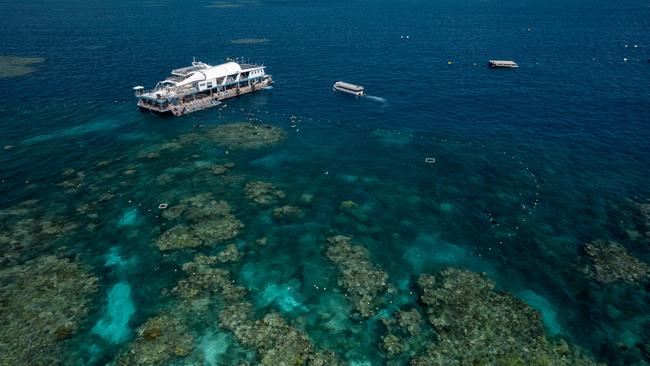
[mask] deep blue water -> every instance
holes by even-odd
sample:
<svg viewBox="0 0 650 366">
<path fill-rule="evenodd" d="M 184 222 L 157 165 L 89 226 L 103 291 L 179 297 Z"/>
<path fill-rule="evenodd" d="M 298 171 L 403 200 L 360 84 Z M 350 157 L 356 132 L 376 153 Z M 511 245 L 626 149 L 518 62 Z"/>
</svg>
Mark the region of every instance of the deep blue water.
<svg viewBox="0 0 650 366">
<path fill-rule="evenodd" d="M 286 128 L 289 138 L 277 148 L 228 154 L 243 178 L 271 181 L 287 193 L 288 202 L 297 202 L 304 192 L 316 196 L 305 219 L 294 226 L 272 222 L 269 212 L 248 208 L 240 192 L 222 192 L 246 227 L 237 244 L 248 251 L 234 278 L 250 290 L 261 312 L 274 307 L 258 297 L 271 284 L 297 283 L 307 313 L 284 311 L 286 318 L 297 320 L 316 342 L 349 357 L 383 363 L 375 350 L 363 344 L 357 348 L 329 334 L 314 320 L 325 305 L 313 285 L 337 282 L 322 272 L 324 238 L 331 233 L 353 235 L 396 282 L 451 265 L 486 272 L 502 288 L 540 310 L 551 333 L 558 334 L 610 364 L 650 363 L 634 346 L 649 341 L 643 327 L 650 318 L 649 287 L 600 287 L 583 281 L 575 273 L 582 245 L 597 239 L 620 241 L 638 259 L 650 264 L 650 247 L 627 237 L 621 227 L 631 201 L 650 199 L 650 4 L 646 1 L 547 2 L 537 1 L 264 1 L 233 8 L 208 8 L 210 1 L 76 1 L 0 2 L 0 56 L 44 57 L 30 75 L 0 79 L 0 146 L 14 146 L 0 151 L 0 209 L 37 198 L 47 210 L 65 213 L 111 189 L 117 196 L 97 214 L 97 230 L 73 233 L 64 244 L 100 277 L 100 293 L 71 350 L 87 363 L 106 363 L 134 337 L 133 332 L 166 301 L 160 289 L 173 286 L 181 275 L 175 271 L 190 255 L 162 256 L 152 243 L 161 224 L 154 208 L 164 200 L 202 192 L 207 188 L 187 175 L 180 175 L 173 189 L 153 184 L 164 170 L 183 166 L 193 153 L 205 160 L 226 158 L 225 151 L 208 147 L 141 166 L 135 157 L 141 148 L 194 131 L 193 124 L 217 125 L 226 121 L 257 120 Z M 138 111 L 130 88 L 137 85 L 153 86 L 173 68 L 187 65 L 193 57 L 215 65 L 230 56 L 264 62 L 275 81 L 274 89 L 228 101 L 226 107 L 177 118 L 163 118 Z M 134 315 L 126 320 L 126 336 L 111 344 L 94 333 L 112 297 L 130 291 Z M 58 186 L 65 168 L 82 169 L 96 190 L 69 196 Z M 364 85 L 370 97 L 359 99 L 332 93 L 331 84 L 340 79 Z M 129 163 L 137 165 L 138 175 L 124 184 L 96 166 L 99 160 L 121 160 L 110 172 L 120 174 Z M 521 67 L 515 70 L 489 70 L 487 59 L 515 59 Z M 347 199 L 362 207 L 357 217 L 343 219 L 337 207 Z M 127 265 L 105 267 L 106 256 L 115 249 Z M 231 44 L 235 38 L 269 38 L 269 43 L 250 45 Z M 264 234 L 272 240 L 268 247 L 252 249 L 250 243 Z M 135 222 L 120 226 L 118 221 L 135 208 Z M 47 253 L 36 249 L 22 253 L 31 258 Z M 623 314 L 615 320 L 607 313 L 613 306 Z M 424 157 L 436 157 L 436 164 L 424 164 Z M 298 116 L 298 127 L 291 127 L 291 115 Z"/>
</svg>

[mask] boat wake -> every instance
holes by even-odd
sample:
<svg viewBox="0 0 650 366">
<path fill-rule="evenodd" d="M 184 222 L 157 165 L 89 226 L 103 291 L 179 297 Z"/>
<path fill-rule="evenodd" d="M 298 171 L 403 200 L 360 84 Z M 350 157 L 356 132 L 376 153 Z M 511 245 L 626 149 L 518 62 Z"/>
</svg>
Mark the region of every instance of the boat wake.
<svg viewBox="0 0 650 366">
<path fill-rule="evenodd" d="M 365 95 L 365 98 L 368 99 L 378 102 L 382 103 L 386 103 L 387 101 L 386 99 L 381 97 L 369 95 Z"/>
</svg>

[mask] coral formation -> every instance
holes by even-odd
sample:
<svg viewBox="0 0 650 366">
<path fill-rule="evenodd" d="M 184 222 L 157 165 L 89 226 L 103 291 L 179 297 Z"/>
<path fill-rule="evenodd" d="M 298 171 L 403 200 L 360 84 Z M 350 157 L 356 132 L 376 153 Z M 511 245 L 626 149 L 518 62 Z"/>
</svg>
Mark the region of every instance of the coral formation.
<svg viewBox="0 0 650 366">
<path fill-rule="evenodd" d="M 193 261 L 183 264 L 182 268 L 186 276 L 182 279 L 172 288 L 170 293 L 176 296 L 181 301 L 173 308 L 165 311 L 150 319 L 137 330 L 138 336 L 118 358 L 116 365 L 162 365 L 179 358 L 188 357 L 196 344 L 196 337 L 189 327 L 193 319 L 204 317 L 209 311 L 215 298 L 230 303 L 242 300 L 246 293 L 245 289 L 234 284 L 229 271 L 215 267 L 226 259 L 231 259 L 233 249 L 229 246 L 224 252 L 231 253 L 224 257 L 214 256 L 197 255 Z"/>
<path fill-rule="evenodd" d="M 416 309 L 412 309 L 408 311 L 399 311 L 396 315 L 397 321 L 400 327 L 406 331 L 410 336 L 415 336 L 421 333 L 421 328 L 422 316 Z"/>
<path fill-rule="evenodd" d="M 164 154 L 182 149 L 182 143 L 176 139 L 169 141 L 164 142 L 154 145 L 148 146 L 136 153 L 136 158 L 144 160 L 156 159 L 160 158 Z"/>
<path fill-rule="evenodd" d="M 282 128 L 264 124 L 254 124 L 246 122 L 239 122 L 220 125 L 210 129 L 207 133 L 208 137 L 221 146 L 228 149 L 237 150 L 242 150 L 257 149 L 271 146 L 279 143 L 286 138 L 286 133 Z"/>
<path fill-rule="evenodd" d="M 4 56 L 0 56 L 0 78 L 16 77 L 30 74 L 36 71 L 33 65 L 42 63 L 46 60 L 44 58 L 36 57 L 26 57 Z"/>
<path fill-rule="evenodd" d="M 584 246 L 583 251 L 588 258 L 590 263 L 583 267 L 583 271 L 587 276 L 596 280 L 602 283 L 611 283 L 616 281 L 639 282 L 650 280 L 650 266 L 634 257 L 619 243 L 601 240 L 597 240 Z"/>
<path fill-rule="evenodd" d="M 303 213 L 301 209 L 294 206 L 286 205 L 281 207 L 273 209 L 273 218 L 277 220 L 285 220 L 283 219 L 292 220 L 297 219 L 301 217 Z"/>
<path fill-rule="evenodd" d="M 625 216 L 620 221 L 623 230 L 631 240 L 646 244 L 650 244 L 650 199 L 642 202 L 632 202 L 623 209 Z"/>
<path fill-rule="evenodd" d="M 225 263 L 230 262 L 238 262 L 242 257 L 242 253 L 238 251 L 237 246 L 233 244 L 230 244 L 222 251 L 216 256 L 219 262 Z"/>
<path fill-rule="evenodd" d="M 227 168 L 227 166 L 223 164 L 219 164 L 211 167 L 212 171 L 215 175 L 222 175 L 228 172 L 229 168 Z"/>
<path fill-rule="evenodd" d="M 88 273 L 85 268 L 66 259 L 61 259 L 51 256 L 45 256 L 27 262 L 21 265 L 10 267 L 0 271 L 0 323 L 2 327 L 0 334 L 0 365 L 50 365 L 58 363 L 56 350 L 62 340 L 72 337 L 78 329 L 78 324 L 86 317 L 93 294 L 97 291 L 97 278 Z"/>
<path fill-rule="evenodd" d="M 381 322 L 385 328 L 385 332 L 382 336 L 378 347 L 384 352 L 390 364 L 405 364 L 412 358 L 422 352 L 427 345 L 435 338 L 431 328 L 426 326 L 423 322 L 422 316 L 418 310 L 414 308 L 409 310 L 398 310 L 389 315 L 389 311 L 384 310 L 379 315 Z"/>
<path fill-rule="evenodd" d="M 49 212 L 43 208 L 38 200 L 28 200 L 0 211 L 0 246 L 3 250 L 0 254 L 0 265 L 16 264 L 20 258 L 32 251 L 45 251 L 52 246 L 53 241 L 76 229 L 78 224 L 68 221 L 65 217 Z"/>
<path fill-rule="evenodd" d="M 203 241 L 188 227 L 184 225 L 178 225 L 166 231 L 156 240 L 156 244 L 161 251 L 180 249 L 185 248 L 194 248 L 203 245 Z"/>
<path fill-rule="evenodd" d="M 230 275 L 229 271 L 214 267 L 214 265 L 222 261 L 217 257 L 201 255 L 197 255 L 193 261 L 183 264 L 183 271 L 186 273 L 187 277 L 179 281 L 177 285 L 171 291 L 182 299 L 193 299 L 210 296 L 217 294 L 224 299 L 228 301 L 235 301 L 244 297 L 245 293 L 245 289 L 234 285 Z"/>
<path fill-rule="evenodd" d="M 182 218 L 193 224 L 189 226 L 180 224 L 166 231 L 157 239 L 156 244 L 163 251 L 167 250 L 197 247 L 203 245 L 214 245 L 231 239 L 239 235 L 244 225 L 232 215 L 230 205 L 224 201 L 217 201 L 211 193 L 204 193 L 182 199 L 179 203 L 165 210 L 162 215 L 165 219 L 174 220 Z"/>
<path fill-rule="evenodd" d="M 118 366 L 131 366 L 138 365 L 147 366 L 162 365 L 177 358 L 187 356 L 192 351 L 195 341 L 194 337 L 187 327 L 187 325 L 175 314 L 164 312 L 150 319 L 137 329 L 137 338 L 118 357 L 115 363 Z"/>
<path fill-rule="evenodd" d="M 352 210 L 358 208 L 359 206 L 357 203 L 351 200 L 345 200 L 344 202 L 343 200 L 339 206 L 339 210 L 341 211 Z"/>
<path fill-rule="evenodd" d="M 380 298 L 384 293 L 395 291 L 387 282 L 388 274 L 375 266 L 369 261 L 369 255 L 367 250 L 362 246 L 350 244 L 351 238 L 346 236 L 338 235 L 327 239 L 328 245 L 326 255 L 336 265 L 342 276 L 339 280 L 339 285 L 343 287 L 353 303 L 357 311 L 364 317 L 369 317 L 374 315 L 379 305 Z"/>
<path fill-rule="evenodd" d="M 266 315 L 260 320 L 254 321 L 252 307 L 247 303 L 234 303 L 223 310 L 219 317 L 221 326 L 232 332 L 243 345 L 257 350 L 260 365 L 274 366 L 279 365 L 304 365 L 321 366 L 340 365 L 339 361 L 334 353 L 326 351 L 317 351 L 309 339 L 307 334 L 292 327 L 285 322 L 279 314 L 271 312 Z"/>
<path fill-rule="evenodd" d="M 184 198 L 178 204 L 166 209 L 163 213 L 163 217 L 169 220 L 173 220 L 182 216 L 191 221 L 200 221 L 205 219 L 209 219 L 217 217 L 224 217 L 229 215 L 231 211 L 230 205 L 224 201 L 217 201 L 212 194 L 208 192 Z"/>
<path fill-rule="evenodd" d="M 236 220 L 233 216 L 229 215 L 220 219 L 204 221 L 191 226 L 198 238 L 200 238 L 205 245 L 209 245 L 223 242 L 236 237 L 244 226 L 241 222 Z"/>
<path fill-rule="evenodd" d="M 231 259 L 237 248 L 232 245 L 222 252 L 229 254 L 214 256 L 197 255 L 192 262 L 185 263 L 182 268 L 186 275 L 170 292 L 182 301 L 173 311 L 165 312 L 151 319 L 138 329 L 138 337 L 119 357 L 117 365 L 162 365 L 181 357 L 189 356 L 186 361 L 192 361 L 190 353 L 196 342 L 187 325 L 191 319 L 205 315 L 215 304 L 213 299 L 225 307 L 219 312 L 219 326 L 232 332 L 238 342 L 254 350 L 258 356 L 260 365 L 336 365 L 341 364 L 333 353 L 316 350 L 306 334 L 286 323 L 278 313 L 269 313 L 260 320 L 256 320 L 250 303 L 245 300 L 247 294 L 245 289 L 234 284 L 229 271 L 217 267 L 226 258 Z"/>
<path fill-rule="evenodd" d="M 224 9 L 237 8 L 242 7 L 245 5 L 243 3 L 239 3 L 224 1 L 217 1 L 205 6 L 207 8 Z"/>
<path fill-rule="evenodd" d="M 382 346 L 389 356 L 394 356 L 404 351 L 404 345 L 401 339 L 394 335 L 390 333 L 382 337 Z"/>
<path fill-rule="evenodd" d="M 240 39 L 235 39 L 231 40 L 231 43 L 237 45 L 253 45 L 266 43 L 270 42 L 270 39 L 266 38 L 238 38 Z"/>
<path fill-rule="evenodd" d="M 274 204 L 278 201 L 276 200 L 285 198 L 286 194 L 282 191 L 276 188 L 276 186 L 270 183 L 259 181 L 254 181 L 246 184 L 244 191 L 246 198 L 252 201 L 256 204 L 262 206 L 269 206 Z"/>
<path fill-rule="evenodd" d="M 494 291 L 494 283 L 481 274 L 455 269 L 447 269 L 434 276 L 423 274 L 417 282 L 422 291 L 421 300 L 427 306 L 428 319 L 437 332 L 438 339 L 430 345 L 425 353 L 411 362 L 413 366 L 438 364 L 455 365 L 489 364 L 494 365 L 592 365 L 592 361 L 561 341 L 555 345 L 548 339 L 541 321 L 539 313 L 511 295 Z"/>
</svg>

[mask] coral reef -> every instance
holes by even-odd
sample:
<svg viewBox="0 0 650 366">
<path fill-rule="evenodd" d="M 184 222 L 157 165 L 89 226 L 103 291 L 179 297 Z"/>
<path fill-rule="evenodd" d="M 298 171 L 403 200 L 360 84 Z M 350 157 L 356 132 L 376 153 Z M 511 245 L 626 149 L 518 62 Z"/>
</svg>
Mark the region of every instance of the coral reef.
<svg viewBox="0 0 650 366">
<path fill-rule="evenodd" d="M 587 365 L 595 364 L 590 359 L 582 355 L 562 341 L 555 344 L 548 339 L 540 318 L 540 314 L 512 295 L 495 291 L 494 283 L 481 274 L 455 269 L 447 269 L 434 276 L 424 274 L 418 279 L 418 284 L 422 291 L 421 300 L 427 307 L 428 319 L 437 332 L 438 339 L 429 346 L 424 354 L 412 360 L 411 365 L 415 366 L 439 364 L 446 365 Z"/>
<path fill-rule="evenodd" d="M 241 301 L 246 293 L 245 289 L 234 284 L 229 271 L 215 267 L 226 259 L 230 260 L 233 254 L 233 249 L 230 245 L 223 251 L 229 254 L 222 256 L 214 256 L 196 255 L 193 261 L 184 264 L 182 268 L 186 276 L 177 283 L 170 292 L 180 300 L 173 308 L 169 309 L 150 319 L 137 330 L 138 336 L 118 358 L 116 365 L 162 365 L 179 358 L 189 357 L 185 360 L 192 361 L 190 354 L 196 343 L 196 335 L 190 331 L 190 325 L 194 319 L 200 319 L 210 312 L 214 300 L 218 299 L 226 303 Z"/>
<path fill-rule="evenodd" d="M 412 309 L 408 311 L 399 311 L 396 315 L 396 317 L 399 327 L 406 331 L 409 335 L 414 336 L 419 335 L 421 331 L 422 316 L 416 309 Z"/>
<path fill-rule="evenodd" d="M 242 7 L 246 4 L 224 1 L 217 1 L 205 6 L 207 8 L 224 9 L 237 8 Z M 253 3 L 253 5 L 257 5 L 257 3 Z"/>
<path fill-rule="evenodd" d="M 2 327 L 0 334 L 0 365 L 50 365 L 59 363 L 56 350 L 60 342 L 73 336 L 77 330 L 79 322 L 85 318 L 93 295 L 97 290 L 97 279 L 86 271 L 83 267 L 66 259 L 61 259 L 51 256 L 45 256 L 27 262 L 21 265 L 10 267 L 0 271 L 0 323 Z"/>
<path fill-rule="evenodd" d="M 339 280 L 339 285 L 343 287 L 353 303 L 357 311 L 364 317 L 369 317 L 374 315 L 380 303 L 380 297 L 387 292 L 393 292 L 394 290 L 387 282 L 388 274 L 375 266 L 369 261 L 369 256 L 368 252 L 364 247 L 350 244 L 351 238 L 346 236 L 338 235 L 327 239 L 328 245 L 326 255 L 336 265 L 342 276 Z"/>
<path fill-rule="evenodd" d="M 406 364 L 409 360 L 423 351 L 426 346 L 435 338 L 432 329 L 424 324 L 422 316 L 418 310 L 413 308 L 409 310 L 398 310 L 389 315 L 389 311 L 383 310 L 379 317 L 385 328 L 385 332 L 381 337 L 379 348 L 385 353 L 387 360 L 391 365 Z"/>
<path fill-rule="evenodd" d="M 622 209 L 624 216 L 621 218 L 620 223 L 622 229 L 631 240 L 646 244 L 650 244 L 650 199 L 642 202 L 631 202 Z"/>
<path fill-rule="evenodd" d="M 634 257 L 619 243 L 597 240 L 584 246 L 583 250 L 584 254 L 589 258 L 589 263 L 583 267 L 583 272 L 587 276 L 596 280 L 602 283 L 611 283 L 619 280 L 629 282 L 641 282 L 650 280 L 650 266 Z"/>
<path fill-rule="evenodd" d="M 17 77 L 27 75 L 32 73 L 36 71 L 36 70 L 32 65 L 43 63 L 45 60 L 44 58 L 36 57 L 26 57 L 4 56 L 0 56 L 0 78 Z"/>
<path fill-rule="evenodd" d="M 251 45 L 262 44 L 270 42 L 270 39 L 266 38 L 241 38 L 237 39 L 234 39 L 230 41 L 232 44 L 239 45 Z"/>
<path fill-rule="evenodd" d="M 200 246 L 204 244 L 202 240 L 188 227 L 184 225 L 178 225 L 166 231 L 156 240 L 156 244 L 161 251 L 173 250 L 187 248 L 192 248 Z"/>
<path fill-rule="evenodd" d="M 158 159 L 164 154 L 180 150 L 183 144 L 176 139 L 173 140 L 164 142 L 154 145 L 148 146 L 136 153 L 136 158 L 143 160 Z"/>
<path fill-rule="evenodd" d="M 193 261 L 184 264 L 182 268 L 187 277 L 179 281 L 177 285 L 172 289 L 172 293 L 183 299 L 195 299 L 201 297 L 207 297 L 216 294 L 228 301 L 235 301 L 244 297 L 245 293 L 245 289 L 234 285 L 229 271 L 215 267 L 214 265 L 221 262 L 220 258 L 212 256 L 197 255 Z"/>
<path fill-rule="evenodd" d="M 246 184 L 244 191 L 246 198 L 247 198 L 256 204 L 262 206 L 269 206 L 274 204 L 278 201 L 276 200 L 285 198 L 286 194 L 282 191 L 276 188 L 276 186 L 270 183 L 259 181 L 254 181 Z"/>
<path fill-rule="evenodd" d="M 236 245 L 230 244 L 222 251 L 216 256 L 219 262 L 225 263 L 230 262 L 238 262 L 242 258 L 243 254 L 238 250 Z"/>
<path fill-rule="evenodd" d="M 119 357 L 116 365 L 158 365 L 167 364 L 177 358 L 189 356 L 180 363 L 186 361 L 195 364 L 190 353 L 196 342 L 195 337 L 188 331 L 188 325 L 192 319 L 203 317 L 213 308 L 221 308 L 220 304 L 224 306 L 218 315 L 220 327 L 232 332 L 238 342 L 256 352 L 260 365 L 312 365 L 316 366 L 339 365 L 340 363 L 333 353 L 316 350 L 306 334 L 289 325 L 278 313 L 269 313 L 260 320 L 256 320 L 250 303 L 245 300 L 247 294 L 245 289 L 235 284 L 229 271 L 217 267 L 221 262 L 240 256 L 234 245 L 230 245 L 218 256 L 197 255 L 192 262 L 185 263 L 182 268 L 186 275 L 170 292 L 180 299 L 178 306 L 171 311 L 165 312 L 151 319 L 138 329 L 138 337 Z"/>
<path fill-rule="evenodd" d="M 189 355 L 193 348 L 195 341 L 194 337 L 187 327 L 187 326 L 177 314 L 165 312 L 158 315 L 150 319 L 137 329 L 137 338 L 118 357 L 114 364 L 117 366 L 131 366 L 135 365 L 150 366 L 167 364 L 171 360 Z"/>
<path fill-rule="evenodd" d="M 254 124 L 246 122 L 239 122 L 220 125 L 211 129 L 207 132 L 207 136 L 213 141 L 227 149 L 238 150 L 242 150 L 257 149 L 271 146 L 279 143 L 286 138 L 286 133 L 282 128 L 264 124 Z"/>
<path fill-rule="evenodd" d="M 229 215 L 222 218 L 223 219 L 203 221 L 192 226 L 195 233 L 202 241 L 206 245 L 210 245 L 220 243 L 231 239 L 235 237 L 240 233 L 244 226 L 241 222 L 236 220 L 233 216 Z"/>
<path fill-rule="evenodd" d="M 58 183 L 58 186 L 64 189 L 66 193 L 71 194 L 76 193 L 80 188 L 86 184 L 85 180 L 86 176 L 84 171 L 77 171 L 73 169 L 69 168 L 64 170 L 63 175 L 66 179 Z"/>
<path fill-rule="evenodd" d="M 297 219 L 301 217 L 303 213 L 301 209 L 294 206 L 286 205 L 281 207 L 273 209 L 273 218 L 277 220 L 293 220 Z"/>
<path fill-rule="evenodd" d="M 382 346 L 389 356 L 394 356 L 404 351 L 405 347 L 402 340 L 398 337 L 390 333 L 382 337 Z"/>
<path fill-rule="evenodd" d="M 214 245 L 231 239 L 239 235 L 244 225 L 232 215 L 230 205 L 224 201 L 217 201 L 211 193 L 204 193 L 182 199 L 179 203 L 165 210 L 162 215 L 165 219 L 174 220 L 182 218 L 193 224 L 189 226 L 180 224 L 166 231 L 157 239 L 156 244 L 162 251 L 177 249 L 197 247 L 203 245 Z"/>
<path fill-rule="evenodd" d="M 341 211 L 352 210 L 358 208 L 359 206 L 357 203 L 351 200 L 345 200 L 344 202 L 343 200 L 339 206 L 339 210 Z"/>
<path fill-rule="evenodd" d="M 231 331 L 240 342 L 245 346 L 253 348 L 257 351 L 260 365 L 277 366 L 307 365 L 320 366 L 339 365 L 340 362 L 332 352 L 324 351 L 317 351 L 309 339 L 307 334 L 292 327 L 285 322 L 279 314 L 272 312 L 266 315 L 260 320 L 254 321 L 252 307 L 247 302 L 233 304 L 227 307 L 221 312 L 219 317 L 221 326 Z"/>
<path fill-rule="evenodd" d="M 69 221 L 63 216 L 47 212 L 37 200 L 28 200 L 0 211 L 0 246 L 3 250 L 0 254 L 0 266 L 16 264 L 19 259 L 30 252 L 37 251 L 44 252 L 52 246 L 53 241 L 78 228 L 77 224 Z"/>
<path fill-rule="evenodd" d="M 216 164 L 218 165 L 213 165 L 211 168 L 212 172 L 216 175 L 222 175 L 228 172 L 230 168 L 225 164 Z"/>
<path fill-rule="evenodd" d="M 224 217 L 230 215 L 231 209 L 230 205 L 224 201 L 217 201 L 212 194 L 208 192 L 184 198 L 177 204 L 167 209 L 162 213 L 163 217 L 169 220 L 177 219 L 182 216 L 191 221 L 200 221 L 205 219 L 209 219 L 217 217 Z"/>
</svg>

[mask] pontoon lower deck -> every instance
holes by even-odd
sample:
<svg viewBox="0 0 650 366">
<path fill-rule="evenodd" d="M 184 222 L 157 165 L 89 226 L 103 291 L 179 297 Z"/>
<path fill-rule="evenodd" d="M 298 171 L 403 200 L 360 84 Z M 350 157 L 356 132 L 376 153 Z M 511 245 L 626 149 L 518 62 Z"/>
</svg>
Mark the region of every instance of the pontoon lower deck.
<svg viewBox="0 0 650 366">
<path fill-rule="evenodd" d="M 220 91 L 214 91 L 199 93 L 189 94 L 183 97 L 179 97 L 177 101 L 171 102 L 166 98 L 139 98 L 138 105 L 141 109 L 163 114 L 172 114 L 175 116 L 179 116 L 220 105 L 222 100 L 254 92 L 266 88 L 272 84 L 272 78 L 268 75 L 265 79 L 255 84 L 236 87 Z"/>
</svg>

